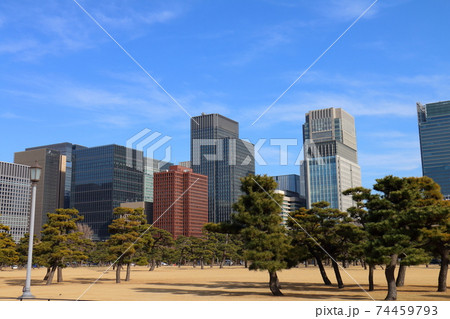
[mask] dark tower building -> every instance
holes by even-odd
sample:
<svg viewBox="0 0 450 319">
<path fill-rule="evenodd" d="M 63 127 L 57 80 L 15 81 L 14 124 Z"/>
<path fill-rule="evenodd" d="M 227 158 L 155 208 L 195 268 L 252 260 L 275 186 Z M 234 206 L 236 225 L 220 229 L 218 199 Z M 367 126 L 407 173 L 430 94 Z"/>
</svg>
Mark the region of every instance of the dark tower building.
<svg viewBox="0 0 450 319">
<path fill-rule="evenodd" d="M 219 114 L 204 114 L 191 118 L 191 167 L 195 173 L 197 173 L 208 176 L 208 210 L 210 222 L 219 222 L 229 220 L 232 212 L 232 204 L 237 201 L 238 197 L 242 194 L 240 188 L 241 183 L 240 178 L 255 173 L 254 148 L 253 144 L 239 139 L 239 123 Z"/>
<path fill-rule="evenodd" d="M 418 121 L 421 151 L 422 169 L 423 175 L 431 178 L 440 185 L 442 193 L 446 199 L 450 199 L 450 101 L 422 104 L 417 102 Z"/>
<path fill-rule="evenodd" d="M 126 147 L 115 145 L 102 146 L 75 150 L 73 154 L 73 166 L 72 187 L 71 206 L 79 210 L 80 214 L 84 216 L 84 223 L 88 224 L 92 229 L 94 233 L 94 239 L 99 240 L 103 240 L 109 238 L 108 225 L 113 221 L 113 209 L 120 206 L 121 203 L 128 202 L 142 202 L 144 198 L 144 174 L 142 168 L 143 155 L 142 151 L 132 150 L 132 160 L 127 160 L 127 151 Z"/>
</svg>

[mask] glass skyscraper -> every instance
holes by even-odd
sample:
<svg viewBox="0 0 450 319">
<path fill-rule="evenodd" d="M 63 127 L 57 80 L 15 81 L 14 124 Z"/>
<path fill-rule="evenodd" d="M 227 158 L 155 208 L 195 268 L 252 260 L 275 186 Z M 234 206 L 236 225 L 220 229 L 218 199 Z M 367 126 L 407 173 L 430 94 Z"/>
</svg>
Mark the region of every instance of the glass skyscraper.
<svg viewBox="0 0 450 319">
<path fill-rule="evenodd" d="M 83 222 L 89 225 L 93 231 L 95 240 L 103 240 L 109 238 L 108 225 L 113 221 L 113 209 L 120 206 L 121 203 L 128 202 L 142 202 L 144 198 L 144 174 L 142 168 L 143 155 L 142 151 L 132 150 L 132 160 L 127 162 L 127 152 L 125 147 L 117 145 L 102 146 L 75 150 L 73 154 L 73 166 L 72 187 L 71 206 L 79 210 L 80 214 L 84 216 Z"/>
<path fill-rule="evenodd" d="M 303 126 L 304 160 L 301 166 L 301 174 L 304 181 L 305 194 L 308 208 L 314 203 L 321 201 L 326 201 L 330 203 L 330 207 L 345 210 L 353 205 L 351 197 L 342 195 L 342 192 L 349 188 L 361 186 L 361 177 L 360 168 L 357 161 L 356 131 L 353 117 L 349 114 L 340 108 L 330 108 L 311 111 L 305 114 L 305 123 Z"/>
<path fill-rule="evenodd" d="M 289 175 L 285 175 L 273 176 L 274 180 L 278 183 L 278 187 L 277 188 L 278 190 L 294 192 L 298 194 L 300 194 L 300 176 L 296 174 L 287 174 Z"/>
<path fill-rule="evenodd" d="M 0 224 L 9 226 L 10 230 L 9 232 L 16 243 L 29 231 L 29 220 L 31 197 L 31 186 L 29 166 L 4 162 L 0 162 Z"/>
<path fill-rule="evenodd" d="M 236 202 L 241 193 L 240 189 L 241 183 L 240 178 L 255 173 L 254 149 L 254 145 L 239 138 L 239 123 L 219 114 L 206 114 L 202 113 L 202 115 L 191 118 L 191 167 L 195 173 L 197 173 L 208 176 L 208 217 L 210 222 L 220 222 L 229 220 L 232 212 L 232 204 Z"/>
<path fill-rule="evenodd" d="M 426 104 L 417 103 L 418 121 L 421 151 L 422 169 L 423 175 L 431 178 L 441 186 L 441 192 L 445 198 L 450 199 L 450 101 L 445 101 Z"/>
</svg>

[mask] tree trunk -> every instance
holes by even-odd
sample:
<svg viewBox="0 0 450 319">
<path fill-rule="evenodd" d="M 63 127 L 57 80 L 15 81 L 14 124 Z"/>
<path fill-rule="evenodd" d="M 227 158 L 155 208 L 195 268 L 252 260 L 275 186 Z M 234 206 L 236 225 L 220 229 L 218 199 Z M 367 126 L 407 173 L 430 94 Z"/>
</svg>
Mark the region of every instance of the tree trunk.
<svg viewBox="0 0 450 319">
<path fill-rule="evenodd" d="M 51 269 L 51 267 L 48 267 L 47 270 L 46 274 L 43 279 L 43 281 L 49 280 L 48 279 Z"/>
<path fill-rule="evenodd" d="M 393 254 L 395 255 L 391 255 L 391 259 L 390 263 L 386 265 L 385 274 L 386 279 L 387 281 L 388 289 L 388 293 L 385 299 L 386 300 L 396 300 L 397 298 L 397 293 L 395 277 L 395 271 L 396 265 L 398 261 L 398 254 Z"/>
<path fill-rule="evenodd" d="M 201 269 L 204 269 L 204 264 L 203 257 L 200 261 Z"/>
<path fill-rule="evenodd" d="M 400 264 L 397 276 L 396 282 L 396 286 L 399 287 L 403 287 L 404 285 L 406 272 L 407 266 L 405 265 Z"/>
<path fill-rule="evenodd" d="M 447 288 L 447 283 L 446 285 L 449 262 L 449 249 L 445 249 L 441 251 L 441 265 L 438 280 L 438 292 L 445 292 Z"/>
<path fill-rule="evenodd" d="M 340 289 L 344 288 L 344 286 L 340 272 L 339 266 L 335 260 L 332 260 L 332 266 L 335 273 L 336 279 L 338 284 L 338 288 Z"/>
<path fill-rule="evenodd" d="M 320 271 L 320 273 L 321 275 L 325 285 L 333 285 L 327 276 L 326 272 L 321 259 L 319 258 L 321 257 L 316 256 L 316 258 L 315 258 Z"/>
<path fill-rule="evenodd" d="M 151 261 L 151 265 L 149 271 L 154 271 L 156 264 L 156 263 L 155 259 L 152 259 Z"/>
<path fill-rule="evenodd" d="M 210 268 L 213 268 L 214 260 L 214 258 L 212 258 L 211 261 Z"/>
<path fill-rule="evenodd" d="M 245 268 L 248 268 L 248 262 L 246 259 L 244 263 Z"/>
<path fill-rule="evenodd" d="M 269 273 L 269 278 L 270 276 L 269 286 L 271 291 L 274 296 L 281 296 L 283 295 L 281 291 L 280 290 L 280 285 L 278 277 L 276 271 L 271 272 L 270 270 Z"/>
<path fill-rule="evenodd" d="M 56 270 L 57 266 L 52 266 L 49 274 L 48 277 L 46 285 L 51 285 L 53 280 L 54 274 Z"/>
<path fill-rule="evenodd" d="M 130 263 L 127 263 L 126 276 L 125 282 L 126 281 L 130 281 L 131 265 Z"/>
<path fill-rule="evenodd" d="M 369 291 L 374 291 L 374 282 L 373 278 L 374 274 L 374 265 L 370 264 L 369 264 Z"/>
<path fill-rule="evenodd" d="M 57 269 L 57 280 L 58 284 L 59 282 L 63 282 L 63 280 L 62 267 L 58 266 Z"/>
<path fill-rule="evenodd" d="M 120 273 L 121 267 L 121 265 L 116 265 L 116 283 L 121 283 Z"/>
</svg>

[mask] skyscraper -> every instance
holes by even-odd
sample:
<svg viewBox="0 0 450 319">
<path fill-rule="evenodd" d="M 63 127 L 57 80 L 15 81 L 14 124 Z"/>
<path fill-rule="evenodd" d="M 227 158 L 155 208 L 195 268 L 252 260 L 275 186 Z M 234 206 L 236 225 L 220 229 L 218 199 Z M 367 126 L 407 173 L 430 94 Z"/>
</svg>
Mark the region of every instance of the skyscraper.
<svg viewBox="0 0 450 319">
<path fill-rule="evenodd" d="M 289 175 L 285 175 L 273 176 L 273 179 L 277 182 L 278 186 L 277 188 L 278 190 L 294 192 L 300 194 L 300 176 L 296 174 L 287 174 Z"/>
<path fill-rule="evenodd" d="M 66 156 L 60 154 L 60 152 L 52 149 L 42 148 L 44 149 L 39 149 L 20 152 L 15 153 L 14 158 L 14 163 L 30 166 L 34 165 L 36 161 L 42 167 L 41 180 L 37 183 L 36 194 L 36 206 L 34 234 L 40 238 L 43 225 L 47 222 L 47 213 L 54 213 L 56 209 L 64 207 L 65 173 L 66 175 Z"/>
<path fill-rule="evenodd" d="M 126 147 L 115 145 L 102 146 L 75 150 L 73 158 L 73 168 L 72 187 L 71 206 L 77 209 L 84 218 L 83 222 L 89 225 L 93 231 L 95 240 L 103 240 L 109 238 L 108 225 L 113 221 L 113 209 L 120 206 L 121 203 L 128 202 L 142 202 L 144 197 L 144 188 L 143 155 L 142 151 L 133 150 L 128 153 L 132 155 L 132 159 L 127 159 L 127 151 Z"/>
<path fill-rule="evenodd" d="M 71 192 L 72 172 L 72 163 L 73 151 L 80 149 L 84 149 L 87 147 L 79 145 L 65 142 L 66 143 L 61 143 L 42 146 L 27 148 L 26 151 L 41 149 L 45 149 L 45 148 L 54 150 L 59 151 L 61 155 L 66 155 L 66 170 L 64 190 L 64 208 L 70 208 L 70 196 Z"/>
<path fill-rule="evenodd" d="M 446 199 L 450 199 L 450 101 L 445 101 L 426 104 L 417 103 L 418 122 L 420 141 L 422 168 L 423 175 L 431 178 L 440 185 L 442 193 Z"/>
<path fill-rule="evenodd" d="M 4 162 L 0 162 L 0 223 L 10 227 L 10 233 L 14 241 L 18 243 L 21 238 L 28 232 L 31 197 L 31 186 L 29 166 Z"/>
<path fill-rule="evenodd" d="M 229 220 L 232 212 L 232 204 L 237 201 L 238 197 L 242 194 L 240 190 L 241 183 L 240 178 L 255 173 L 254 149 L 254 145 L 239 138 L 239 123 L 219 114 L 206 114 L 202 113 L 202 115 L 191 118 L 191 166 L 194 172 L 208 176 L 208 209 L 210 222 L 219 222 Z"/>
<path fill-rule="evenodd" d="M 169 232 L 176 238 L 180 235 L 202 237 L 202 226 L 208 222 L 208 196 L 207 192 L 208 186 L 207 176 L 194 173 L 192 169 L 180 166 L 171 166 L 168 171 L 155 173 L 154 180 L 155 181 L 153 218 L 156 227 L 163 229 Z"/>
<path fill-rule="evenodd" d="M 174 164 L 172 163 L 163 161 L 146 157 L 143 158 L 144 163 L 144 202 L 153 203 L 154 189 L 154 174 L 158 172 L 164 171 L 170 169 L 168 168 Z"/>
<path fill-rule="evenodd" d="M 341 193 L 349 188 L 361 186 L 361 174 L 357 159 L 357 154 L 356 133 L 354 119 L 351 115 L 340 108 L 329 108 L 310 111 L 305 115 L 305 123 L 303 127 L 304 157 L 304 161 L 301 166 L 305 181 L 307 207 L 311 207 L 312 203 L 323 201 L 330 202 L 330 207 L 345 210 L 353 205 L 352 200 L 350 196 L 345 196 Z"/>
</svg>

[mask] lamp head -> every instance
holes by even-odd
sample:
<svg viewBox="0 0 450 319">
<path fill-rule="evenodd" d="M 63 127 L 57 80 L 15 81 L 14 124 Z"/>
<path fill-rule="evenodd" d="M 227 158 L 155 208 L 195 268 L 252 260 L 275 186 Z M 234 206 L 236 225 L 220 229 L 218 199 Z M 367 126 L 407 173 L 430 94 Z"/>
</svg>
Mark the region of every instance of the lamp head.
<svg viewBox="0 0 450 319">
<path fill-rule="evenodd" d="M 41 177 L 42 168 L 38 163 L 36 160 L 34 165 L 30 167 L 30 178 L 32 183 L 38 183 Z"/>
</svg>

